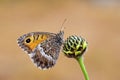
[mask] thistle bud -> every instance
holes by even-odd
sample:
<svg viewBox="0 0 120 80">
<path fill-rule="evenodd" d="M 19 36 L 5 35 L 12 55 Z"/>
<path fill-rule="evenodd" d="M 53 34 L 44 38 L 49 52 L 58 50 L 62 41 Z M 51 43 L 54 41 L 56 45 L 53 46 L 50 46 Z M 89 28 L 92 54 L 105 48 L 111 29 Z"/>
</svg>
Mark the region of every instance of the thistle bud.
<svg viewBox="0 0 120 80">
<path fill-rule="evenodd" d="M 76 58 L 82 56 L 85 51 L 86 51 L 88 43 L 87 44 L 86 40 L 81 37 L 75 36 L 77 35 L 74 35 L 70 36 L 66 39 L 68 40 L 65 40 L 64 44 L 63 42 L 63 52 L 67 57 L 72 58 Z"/>
</svg>

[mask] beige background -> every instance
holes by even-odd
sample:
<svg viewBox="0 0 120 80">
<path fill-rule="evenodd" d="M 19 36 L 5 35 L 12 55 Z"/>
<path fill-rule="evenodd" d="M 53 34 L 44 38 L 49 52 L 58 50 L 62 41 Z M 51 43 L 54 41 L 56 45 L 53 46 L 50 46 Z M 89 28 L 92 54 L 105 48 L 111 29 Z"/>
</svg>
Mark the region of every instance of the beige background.
<svg viewBox="0 0 120 80">
<path fill-rule="evenodd" d="M 0 55 L 0 80 L 84 80 L 83 74 L 82 73 L 77 62 L 73 59 L 70 59 L 64 56 L 65 55 L 61 52 L 58 60 L 57 63 L 52 69 L 43 71 L 38 69 L 34 65 L 30 60 L 28 55 L 23 51 L 19 48 L 16 41 L 18 37 L 24 34 L 29 32 L 40 31 L 44 31 L 57 33 L 60 29 L 60 27 L 65 18 L 67 18 L 67 22 L 64 24 L 65 28 L 65 34 L 64 38 L 66 39 L 68 36 L 73 35 L 80 35 L 84 37 L 88 42 L 89 43 L 88 48 L 88 50 L 85 55 L 84 59 L 87 70 L 89 74 L 90 80 L 119 80 L 120 78 L 120 6 L 119 2 L 108 2 L 108 3 L 88 1 L 74 0 L 28 0 L 30 1 L 24 0 L 0 0 Z"/>
</svg>

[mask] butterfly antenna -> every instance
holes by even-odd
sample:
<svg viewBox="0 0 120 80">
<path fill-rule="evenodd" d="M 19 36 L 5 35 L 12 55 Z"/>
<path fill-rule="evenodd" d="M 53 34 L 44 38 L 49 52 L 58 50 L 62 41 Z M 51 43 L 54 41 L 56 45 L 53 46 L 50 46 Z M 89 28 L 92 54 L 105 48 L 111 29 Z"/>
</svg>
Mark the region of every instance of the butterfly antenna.
<svg viewBox="0 0 120 80">
<path fill-rule="evenodd" d="M 65 18 L 61 26 L 61 27 L 60 31 L 64 31 L 64 27 L 65 29 L 64 25 L 67 20 L 66 18 Z"/>
</svg>

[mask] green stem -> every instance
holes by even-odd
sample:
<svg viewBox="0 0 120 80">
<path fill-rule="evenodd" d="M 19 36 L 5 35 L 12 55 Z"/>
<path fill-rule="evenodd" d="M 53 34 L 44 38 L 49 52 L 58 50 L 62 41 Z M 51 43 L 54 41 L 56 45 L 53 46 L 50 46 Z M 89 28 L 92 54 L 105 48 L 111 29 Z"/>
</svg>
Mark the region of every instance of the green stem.
<svg viewBox="0 0 120 80">
<path fill-rule="evenodd" d="M 82 71 L 85 78 L 85 80 L 89 80 L 89 77 L 87 72 L 83 61 L 83 57 L 79 57 L 77 58 L 76 58 L 80 66 Z"/>
</svg>

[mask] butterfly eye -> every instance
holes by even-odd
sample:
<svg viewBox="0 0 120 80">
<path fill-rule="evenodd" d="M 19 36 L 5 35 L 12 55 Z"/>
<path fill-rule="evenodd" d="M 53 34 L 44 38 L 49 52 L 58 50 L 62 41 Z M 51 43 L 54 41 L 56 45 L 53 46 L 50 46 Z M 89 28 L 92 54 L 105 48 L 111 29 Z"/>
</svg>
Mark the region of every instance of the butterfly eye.
<svg viewBox="0 0 120 80">
<path fill-rule="evenodd" d="M 29 37 L 27 40 L 26 38 L 26 43 L 30 43 L 31 41 L 31 39 Z"/>
</svg>

